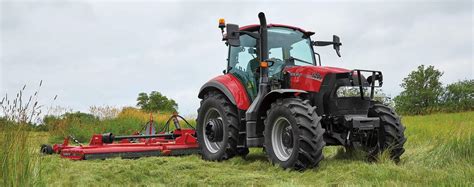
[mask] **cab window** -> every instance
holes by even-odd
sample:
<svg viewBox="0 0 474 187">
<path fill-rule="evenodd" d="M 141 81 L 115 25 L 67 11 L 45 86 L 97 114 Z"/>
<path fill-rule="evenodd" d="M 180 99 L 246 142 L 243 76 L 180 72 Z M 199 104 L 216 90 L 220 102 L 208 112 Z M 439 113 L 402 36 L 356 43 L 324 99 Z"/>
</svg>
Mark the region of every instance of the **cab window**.
<svg viewBox="0 0 474 187">
<path fill-rule="evenodd" d="M 256 95 L 257 91 L 256 80 L 256 76 L 257 72 L 256 71 L 259 66 L 259 60 L 257 59 L 257 55 L 256 40 L 248 35 L 241 35 L 240 38 L 241 45 L 237 47 L 231 46 L 229 50 L 229 72 L 241 80 L 242 84 L 246 87 L 247 92 L 252 100 Z"/>
</svg>

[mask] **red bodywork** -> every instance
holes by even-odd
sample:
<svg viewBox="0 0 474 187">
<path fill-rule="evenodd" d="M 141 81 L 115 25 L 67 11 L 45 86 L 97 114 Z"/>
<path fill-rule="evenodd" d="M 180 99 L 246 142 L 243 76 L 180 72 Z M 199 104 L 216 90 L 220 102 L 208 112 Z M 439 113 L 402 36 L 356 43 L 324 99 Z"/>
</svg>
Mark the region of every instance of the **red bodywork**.
<svg viewBox="0 0 474 187">
<path fill-rule="evenodd" d="M 64 140 L 63 144 L 55 144 L 53 147 L 53 151 L 61 155 L 61 157 L 75 160 L 98 159 L 102 159 L 112 157 L 125 157 L 134 158 L 144 156 L 177 155 L 186 154 L 193 150 L 197 151 L 198 147 L 198 143 L 195 134 L 195 130 L 191 129 L 174 130 L 173 133 L 177 138 L 173 139 L 166 139 L 165 137 L 147 138 L 141 138 L 133 142 L 128 139 L 123 139 L 116 143 L 102 143 L 103 138 L 101 134 L 92 135 L 89 145 L 70 146 L 68 137 Z"/>
<path fill-rule="evenodd" d="M 240 81 L 240 80 L 231 74 L 225 74 L 227 75 L 222 75 L 218 76 L 211 80 L 212 81 L 216 81 L 220 83 L 226 87 L 227 89 L 232 95 L 236 103 L 237 107 L 238 108 L 242 110 L 246 110 L 249 108 L 250 104 L 250 100 L 248 96 L 245 88 Z"/>
<path fill-rule="evenodd" d="M 302 90 L 310 92 L 319 92 L 322 83 L 325 77 L 329 73 L 346 73 L 351 71 L 346 69 L 334 67 L 318 66 L 294 66 L 285 69 L 286 72 L 290 73 L 290 88 Z"/>
<path fill-rule="evenodd" d="M 286 73 L 290 73 L 290 88 L 302 90 L 310 92 L 319 92 L 323 80 L 328 73 L 344 73 L 351 72 L 351 70 L 341 68 L 320 66 L 294 66 L 285 69 Z M 225 87 L 231 94 L 238 108 L 242 110 L 247 110 L 251 104 L 245 88 L 242 84 L 238 78 L 231 74 L 227 74 L 225 75 L 221 75 L 211 80 L 219 83 Z"/>
<path fill-rule="evenodd" d="M 319 92 L 323 80 L 328 73 L 346 73 L 352 71 L 346 69 L 334 67 L 318 66 L 295 66 L 284 69 L 284 71 L 290 74 L 290 88 L 302 90 L 310 92 Z M 218 76 L 211 80 L 217 82 L 225 87 L 230 93 L 235 101 L 237 108 L 243 110 L 247 110 L 251 104 L 249 96 L 248 96 L 245 88 L 238 78 L 231 74 L 226 74 Z"/>
</svg>

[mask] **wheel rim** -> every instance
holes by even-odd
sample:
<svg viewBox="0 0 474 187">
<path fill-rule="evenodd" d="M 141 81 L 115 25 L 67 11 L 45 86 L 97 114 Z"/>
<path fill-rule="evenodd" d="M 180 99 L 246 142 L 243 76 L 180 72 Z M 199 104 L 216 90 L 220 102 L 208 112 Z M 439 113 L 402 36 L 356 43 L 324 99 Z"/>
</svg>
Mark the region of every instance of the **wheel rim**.
<svg viewBox="0 0 474 187">
<path fill-rule="evenodd" d="M 209 140 L 206 134 L 206 130 L 205 125 L 203 125 L 202 132 L 204 140 L 204 143 L 208 151 L 212 152 L 210 153 L 215 153 L 219 151 L 222 146 L 223 140 L 219 142 L 213 142 Z M 217 109 L 213 108 L 211 108 L 206 112 L 204 120 L 204 124 L 206 124 L 211 120 L 215 119 L 220 120 L 222 120 L 222 118 Z"/>
<path fill-rule="evenodd" d="M 271 137 L 272 139 L 272 144 L 273 150 L 278 159 L 282 161 L 285 161 L 289 159 L 292 153 L 293 149 L 293 141 L 292 128 L 290 123 L 287 119 L 283 117 L 279 117 L 275 122 L 273 126 Z"/>
</svg>

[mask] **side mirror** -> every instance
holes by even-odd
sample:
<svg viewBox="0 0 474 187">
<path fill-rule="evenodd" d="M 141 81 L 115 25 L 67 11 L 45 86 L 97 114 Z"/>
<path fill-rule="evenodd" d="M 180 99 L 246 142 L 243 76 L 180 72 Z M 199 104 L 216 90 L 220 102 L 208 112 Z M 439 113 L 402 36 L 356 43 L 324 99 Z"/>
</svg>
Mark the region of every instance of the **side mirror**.
<svg viewBox="0 0 474 187">
<path fill-rule="evenodd" d="M 240 30 L 238 25 L 234 24 L 227 24 L 226 29 L 226 38 L 227 42 L 230 46 L 234 46 L 235 47 L 240 46 L 240 35 L 239 30 Z"/>
<path fill-rule="evenodd" d="M 341 42 L 340 44 L 340 39 L 337 35 L 333 35 L 333 47 L 339 57 L 341 57 L 340 51 L 340 47 L 342 44 Z"/>
<path fill-rule="evenodd" d="M 316 41 L 312 42 L 312 45 L 317 46 L 324 46 L 333 45 L 333 47 L 339 57 L 341 57 L 340 50 L 340 46 L 343 44 L 340 42 L 340 38 L 336 35 L 333 35 L 333 41 Z"/>
</svg>

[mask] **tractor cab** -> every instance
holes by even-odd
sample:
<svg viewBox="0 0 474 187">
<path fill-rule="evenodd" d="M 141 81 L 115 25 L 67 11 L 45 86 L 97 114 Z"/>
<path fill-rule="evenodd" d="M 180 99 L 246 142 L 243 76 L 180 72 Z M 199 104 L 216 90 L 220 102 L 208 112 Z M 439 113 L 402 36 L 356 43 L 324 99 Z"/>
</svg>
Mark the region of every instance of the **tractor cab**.
<svg viewBox="0 0 474 187">
<path fill-rule="evenodd" d="M 268 50 L 269 59 L 268 76 L 271 82 L 278 82 L 278 80 L 282 80 L 282 71 L 285 67 L 298 66 L 312 66 L 316 65 L 313 50 L 308 32 L 293 27 L 281 25 L 274 25 L 270 24 L 268 30 Z M 245 84 L 246 90 L 252 100 L 256 97 L 259 80 L 260 64 L 261 61 L 258 54 L 257 39 L 246 33 L 251 32 L 256 34 L 258 30 L 258 25 L 249 25 L 241 28 L 240 31 L 248 31 L 240 34 L 239 38 L 240 42 L 240 46 L 233 46 L 229 45 L 229 54 L 227 72 L 233 74 Z"/>
</svg>

